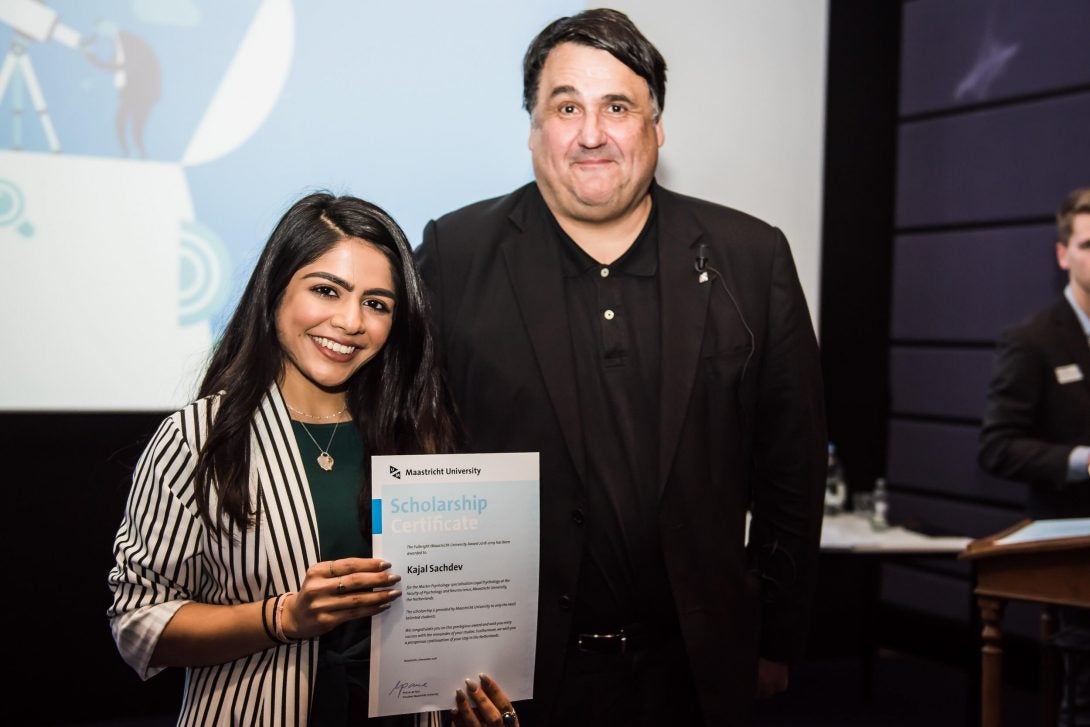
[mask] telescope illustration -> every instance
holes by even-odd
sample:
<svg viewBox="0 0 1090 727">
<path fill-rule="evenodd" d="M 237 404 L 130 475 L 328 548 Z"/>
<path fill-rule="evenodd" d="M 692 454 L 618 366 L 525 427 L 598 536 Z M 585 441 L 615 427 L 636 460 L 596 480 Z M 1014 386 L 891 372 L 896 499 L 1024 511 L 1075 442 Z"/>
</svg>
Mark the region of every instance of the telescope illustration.
<svg viewBox="0 0 1090 727">
<path fill-rule="evenodd" d="M 73 49 L 77 49 L 81 41 L 80 33 L 61 23 L 58 12 L 37 0 L 0 0 L 0 22 L 9 26 L 15 31 L 0 70 L 0 104 L 11 87 L 13 91 L 12 108 L 15 149 L 21 148 L 21 117 L 23 109 L 19 81 L 25 86 L 30 96 L 32 107 L 37 113 L 51 151 L 61 152 L 60 144 L 39 83 L 28 53 L 30 42 L 54 41 Z"/>
</svg>

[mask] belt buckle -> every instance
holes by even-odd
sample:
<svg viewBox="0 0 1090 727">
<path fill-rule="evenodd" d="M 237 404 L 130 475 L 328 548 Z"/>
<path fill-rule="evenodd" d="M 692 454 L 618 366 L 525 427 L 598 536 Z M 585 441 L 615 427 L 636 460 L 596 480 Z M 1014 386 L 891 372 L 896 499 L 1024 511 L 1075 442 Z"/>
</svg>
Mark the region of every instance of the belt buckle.
<svg viewBox="0 0 1090 727">
<path fill-rule="evenodd" d="M 594 634 L 578 634 L 576 640 L 578 649 L 585 649 L 584 641 L 590 642 L 590 641 L 606 643 L 616 643 L 618 651 L 615 653 L 624 654 L 627 649 L 627 636 L 622 628 L 618 633 Z M 585 650 L 590 650 L 589 647 Z"/>
</svg>

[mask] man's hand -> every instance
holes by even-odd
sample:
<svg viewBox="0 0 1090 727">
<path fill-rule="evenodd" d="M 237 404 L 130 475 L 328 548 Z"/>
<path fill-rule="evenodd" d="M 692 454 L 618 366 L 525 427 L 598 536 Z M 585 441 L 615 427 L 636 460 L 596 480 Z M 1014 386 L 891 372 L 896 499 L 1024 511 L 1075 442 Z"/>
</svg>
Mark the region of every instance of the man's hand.
<svg viewBox="0 0 1090 727">
<path fill-rule="evenodd" d="M 760 699 L 769 697 L 786 690 L 788 686 L 789 676 L 789 667 L 785 664 L 765 659 L 759 657 L 757 667 L 757 682 L 756 697 Z"/>
</svg>

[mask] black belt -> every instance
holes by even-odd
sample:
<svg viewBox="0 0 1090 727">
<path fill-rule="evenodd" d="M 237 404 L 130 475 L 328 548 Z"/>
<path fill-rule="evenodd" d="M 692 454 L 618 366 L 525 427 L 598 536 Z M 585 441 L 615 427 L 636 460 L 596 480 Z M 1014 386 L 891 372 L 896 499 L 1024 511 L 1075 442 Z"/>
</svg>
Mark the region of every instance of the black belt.
<svg viewBox="0 0 1090 727">
<path fill-rule="evenodd" d="M 643 624 L 633 623 L 617 629 L 597 629 L 577 632 L 572 635 L 572 645 L 580 651 L 604 654 L 622 654 L 643 649 L 677 634 L 677 629 L 650 629 Z"/>
</svg>

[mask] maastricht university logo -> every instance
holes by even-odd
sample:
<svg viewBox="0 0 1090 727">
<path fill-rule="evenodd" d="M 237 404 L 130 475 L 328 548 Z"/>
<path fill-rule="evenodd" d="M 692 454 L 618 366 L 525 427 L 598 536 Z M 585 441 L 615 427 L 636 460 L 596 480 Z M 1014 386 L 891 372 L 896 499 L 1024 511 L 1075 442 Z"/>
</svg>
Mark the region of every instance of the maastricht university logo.
<svg viewBox="0 0 1090 727">
<path fill-rule="evenodd" d="M 401 475 L 400 470 L 396 467 L 391 465 L 389 468 L 389 473 L 396 479 L 400 479 Z"/>
</svg>

